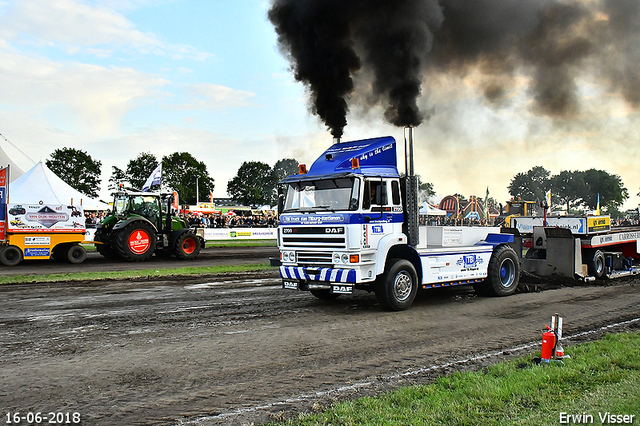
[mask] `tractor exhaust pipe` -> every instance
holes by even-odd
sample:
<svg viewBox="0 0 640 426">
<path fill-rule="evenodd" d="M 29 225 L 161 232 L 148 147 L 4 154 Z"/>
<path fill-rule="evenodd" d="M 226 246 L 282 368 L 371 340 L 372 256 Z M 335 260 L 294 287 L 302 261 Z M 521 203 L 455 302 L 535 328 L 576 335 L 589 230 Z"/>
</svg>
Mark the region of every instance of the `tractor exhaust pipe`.
<svg viewBox="0 0 640 426">
<path fill-rule="evenodd" d="M 339 137 L 334 137 L 333 140 L 333 144 L 339 144 L 341 142 L 341 138 Z"/>
<path fill-rule="evenodd" d="M 414 129 L 411 125 L 404 128 L 405 146 L 405 165 L 406 171 L 405 194 L 406 198 L 405 202 L 406 210 L 405 215 L 406 223 L 406 227 L 405 231 L 408 238 L 408 244 L 415 247 L 419 244 L 419 216 L 418 193 L 418 180 L 415 174 L 414 163 Z"/>
</svg>

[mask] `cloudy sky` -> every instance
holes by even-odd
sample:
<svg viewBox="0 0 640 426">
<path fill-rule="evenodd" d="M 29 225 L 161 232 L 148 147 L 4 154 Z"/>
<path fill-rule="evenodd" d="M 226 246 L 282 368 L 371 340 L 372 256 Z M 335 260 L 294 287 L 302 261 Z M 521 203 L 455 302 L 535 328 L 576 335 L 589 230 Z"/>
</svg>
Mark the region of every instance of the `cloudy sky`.
<svg viewBox="0 0 640 426">
<path fill-rule="evenodd" d="M 108 198 L 106 187 L 113 165 L 121 168 L 143 151 L 159 157 L 184 150 L 205 163 L 216 182 L 215 197 L 226 197 L 226 184 L 244 161 L 263 161 L 272 165 L 279 159 L 291 157 L 308 164 L 332 143 L 332 137 L 323 122 L 310 112 L 306 87 L 292 77 L 289 63 L 278 48 L 276 32 L 266 15 L 272 3 L 265 0 L 0 0 L 0 134 L 0 145 L 24 171 L 32 167 L 34 161 L 46 160 L 56 148 L 70 147 L 83 150 L 102 163 L 102 196 Z M 512 66 L 506 82 L 476 63 L 465 62 L 464 73 L 442 68 L 425 70 L 418 106 L 431 117 L 416 128 L 416 169 L 424 181 L 432 182 L 439 196 L 455 193 L 483 196 L 487 187 L 498 202 L 508 199 L 507 186 L 514 175 L 539 165 L 553 172 L 594 168 L 620 175 L 631 196 L 625 207 L 634 207 L 639 203 L 640 171 L 636 163 L 640 148 L 640 114 L 636 105 L 615 88 L 610 75 L 598 71 L 605 65 L 615 68 L 617 56 L 608 49 L 608 56 L 592 56 L 572 65 L 584 71 L 570 74 L 576 101 L 571 114 L 557 115 L 541 113 L 532 82 L 536 75 L 525 67 Z M 361 91 L 352 95 L 343 141 L 391 134 L 401 143 L 403 130 L 384 122 L 384 107 L 358 102 L 367 95 Z M 501 80 L 499 100 L 486 91 Z M 588 19 L 606 22 L 611 18 L 600 11 Z"/>
</svg>

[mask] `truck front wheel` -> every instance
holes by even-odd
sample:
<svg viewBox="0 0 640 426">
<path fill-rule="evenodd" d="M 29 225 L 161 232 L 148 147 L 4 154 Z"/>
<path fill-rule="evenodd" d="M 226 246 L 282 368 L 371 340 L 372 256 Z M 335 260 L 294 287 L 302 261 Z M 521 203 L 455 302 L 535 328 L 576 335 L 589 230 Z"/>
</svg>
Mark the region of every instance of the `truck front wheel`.
<svg viewBox="0 0 640 426">
<path fill-rule="evenodd" d="M 388 310 L 399 311 L 408 309 L 416 297 L 418 287 L 416 271 L 412 263 L 406 260 L 400 259 L 390 259 L 388 269 L 383 275 L 378 278 L 375 287 L 376 298 L 383 307 Z"/>
<path fill-rule="evenodd" d="M 588 273 L 592 276 L 598 279 L 602 278 L 604 274 L 605 264 L 605 260 L 603 252 L 599 250 L 596 250 L 589 254 L 590 259 L 588 259 L 586 263 L 588 268 Z"/>
<path fill-rule="evenodd" d="M 490 260 L 488 268 L 488 277 L 486 281 L 481 284 L 473 285 L 477 292 L 482 295 L 505 296 L 513 294 L 516 290 L 519 284 L 520 268 L 518 257 L 514 250 L 508 246 L 504 245 L 496 248 Z"/>
<path fill-rule="evenodd" d="M 152 256 L 156 247 L 156 235 L 151 226 L 143 222 L 134 222 L 121 229 L 117 234 L 115 240 L 115 245 L 120 256 L 127 261 L 142 261 L 146 260 Z"/>
</svg>

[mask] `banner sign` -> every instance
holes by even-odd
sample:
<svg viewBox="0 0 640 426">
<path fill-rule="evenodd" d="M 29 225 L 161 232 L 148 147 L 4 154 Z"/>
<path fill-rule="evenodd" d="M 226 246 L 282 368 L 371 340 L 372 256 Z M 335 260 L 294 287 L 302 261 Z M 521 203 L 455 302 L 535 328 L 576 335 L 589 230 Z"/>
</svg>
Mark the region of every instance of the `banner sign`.
<svg viewBox="0 0 640 426">
<path fill-rule="evenodd" d="M 85 220 L 82 206 L 50 205 L 45 204 L 41 205 L 37 204 L 7 204 L 7 212 L 8 230 L 15 233 L 24 232 L 62 232 L 85 233 Z"/>
<path fill-rule="evenodd" d="M 0 169 L 0 240 L 3 241 L 6 239 L 7 222 L 7 218 L 6 211 L 7 213 L 8 190 L 8 184 L 9 168 L 8 167 Z"/>
</svg>

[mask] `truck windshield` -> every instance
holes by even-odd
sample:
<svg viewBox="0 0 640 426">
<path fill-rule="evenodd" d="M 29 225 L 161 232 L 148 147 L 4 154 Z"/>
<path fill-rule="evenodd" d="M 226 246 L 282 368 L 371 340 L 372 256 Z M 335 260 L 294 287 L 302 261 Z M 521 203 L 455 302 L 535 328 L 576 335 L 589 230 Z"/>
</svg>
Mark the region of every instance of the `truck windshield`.
<svg viewBox="0 0 640 426">
<path fill-rule="evenodd" d="M 349 177 L 347 178 L 325 179 L 320 180 L 289 183 L 283 212 L 316 211 L 327 211 L 357 210 L 359 202 L 360 184 L 360 179 Z"/>
</svg>

